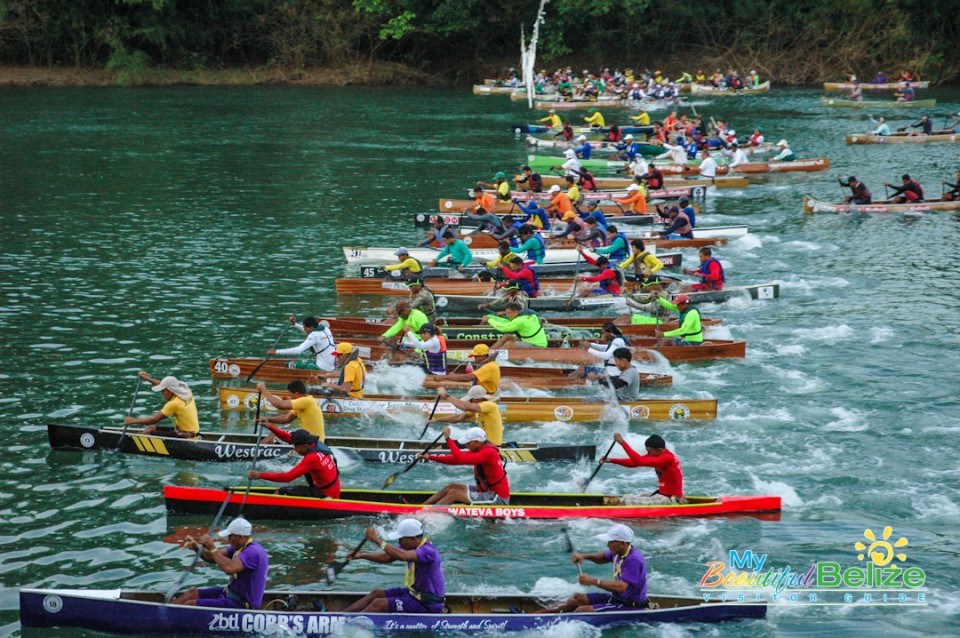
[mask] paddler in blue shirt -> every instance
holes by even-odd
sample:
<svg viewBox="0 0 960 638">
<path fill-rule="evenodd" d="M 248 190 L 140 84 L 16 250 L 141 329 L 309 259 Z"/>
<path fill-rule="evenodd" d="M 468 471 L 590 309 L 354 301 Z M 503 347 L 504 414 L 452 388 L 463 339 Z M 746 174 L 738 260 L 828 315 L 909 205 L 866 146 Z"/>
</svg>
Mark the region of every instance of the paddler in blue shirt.
<svg viewBox="0 0 960 638">
<path fill-rule="evenodd" d="M 516 199 L 512 201 L 525 213 L 526 218 L 520 221 L 524 224 L 528 223 L 536 229 L 550 230 L 550 225 L 549 216 L 546 210 L 541 207 L 536 200 L 531 200 L 529 204 L 525 206 Z"/>
<path fill-rule="evenodd" d="M 890 129 L 884 118 L 880 117 L 875 120 L 872 115 L 869 117 L 871 124 L 877 128 L 869 132 L 869 134 L 883 136 L 889 136 L 891 133 Z"/>
<path fill-rule="evenodd" d="M 579 577 L 579 585 L 598 587 L 602 592 L 594 593 L 576 593 L 561 606 L 545 610 L 539 613 L 563 613 L 567 612 L 582 613 L 633 611 L 650 607 L 647 598 L 647 567 L 645 558 L 639 550 L 632 546 L 634 535 L 630 528 L 621 524 L 615 524 L 598 537 L 607 543 L 607 551 L 589 554 L 572 553 L 571 558 L 574 563 L 579 564 L 587 560 L 597 564 L 613 563 L 613 573 L 611 579 L 602 579 L 582 572 Z"/>
<path fill-rule="evenodd" d="M 581 145 L 573 149 L 574 150 L 578 158 L 585 160 L 591 159 L 592 151 L 592 147 L 586 136 L 581 134 L 576 138 L 576 142 Z"/>
</svg>

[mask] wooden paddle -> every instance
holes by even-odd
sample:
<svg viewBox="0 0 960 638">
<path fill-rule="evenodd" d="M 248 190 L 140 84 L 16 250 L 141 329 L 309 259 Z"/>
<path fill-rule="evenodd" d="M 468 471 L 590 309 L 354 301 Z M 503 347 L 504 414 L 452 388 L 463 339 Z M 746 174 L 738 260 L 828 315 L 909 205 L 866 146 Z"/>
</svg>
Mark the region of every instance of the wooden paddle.
<svg viewBox="0 0 960 638">
<path fill-rule="evenodd" d="M 579 267 L 582 257 L 582 253 L 578 250 L 578 256 L 577 261 L 575 267 L 575 273 L 572 288 L 569 299 L 565 305 L 569 307 L 572 303 L 576 295 L 577 287 L 578 282 L 576 278 L 579 273 Z"/>
<path fill-rule="evenodd" d="M 564 542 L 565 550 L 568 554 L 572 554 L 576 553 L 571 540 L 569 536 L 568 530 L 565 526 L 561 531 Z M 582 574 L 582 568 L 581 564 L 577 561 L 576 565 L 579 573 Z"/>
<path fill-rule="evenodd" d="M 579 485 L 579 489 L 583 492 L 589 484 L 596 476 L 616 444 L 615 440 L 609 447 L 594 471 L 588 479 L 583 483 Z"/>
<path fill-rule="evenodd" d="M 135 408 L 136 403 L 141 385 L 142 379 L 138 374 L 135 390 L 127 416 L 127 417 L 131 417 Z M 119 450 L 124 439 L 125 438 L 128 425 L 125 422 L 117 444 L 114 450 Z"/>
<path fill-rule="evenodd" d="M 380 490 L 384 490 L 390 486 L 400 476 L 404 474 L 415 466 L 420 460 L 421 460 L 418 455 L 416 458 L 401 471 L 396 472 L 387 477 Z M 443 437 L 443 432 L 423 450 L 424 453 L 429 452 Z"/>
<path fill-rule="evenodd" d="M 422 440 L 423 437 L 426 433 L 430 423 L 435 413 L 441 398 L 438 394 L 429 416 L 421 433 L 418 438 L 418 440 Z"/>
<path fill-rule="evenodd" d="M 326 577 L 328 586 L 331 586 L 339 574 L 351 560 L 351 557 L 358 553 L 363 546 L 370 540 L 365 537 L 352 551 L 347 554 L 347 559 L 340 561 L 333 561 L 327 564 L 326 571 Z"/>
<path fill-rule="evenodd" d="M 204 546 L 199 546 L 190 565 L 182 574 L 172 588 L 168 590 L 164 597 L 164 604 L 169 604 L 182 585 L 188 574 L 192 572 L 202 555 L 204 550 Z M 220 520 L 224 513 L 233 493 L 233 488 L 228 488 L 226 497 L 219 510 L 207 530 L 207 536 L 218 526 Z"/>
<path fill-rule="evenodd" d="M 258 391 L 255 417 L 254 421 L 257 434 L 257 442 L 255 448 L 252 462 L 251 471 L 255 470 L 262 439 L 262 428 L 259 423 L 260 413 L 261 409 L 262 393 Z M 248 480 L 244 496 L 239 509 L 239 515 L 242 515 L 245 504 L 249 494 L 253 479 L 248 476 Z"/>
<path fill-rule="evenodd" d="M 245 381 L 245 383 L 249 383 L 259 369 L 270 359 L 271 355 L 268 353 L 262 362 L 255 367 L 248 376 Z M 285 332 L 294 324 L 288 322 L 279 335 L 270 349 L 275 349 L 285 334 Z"/>
</svg>

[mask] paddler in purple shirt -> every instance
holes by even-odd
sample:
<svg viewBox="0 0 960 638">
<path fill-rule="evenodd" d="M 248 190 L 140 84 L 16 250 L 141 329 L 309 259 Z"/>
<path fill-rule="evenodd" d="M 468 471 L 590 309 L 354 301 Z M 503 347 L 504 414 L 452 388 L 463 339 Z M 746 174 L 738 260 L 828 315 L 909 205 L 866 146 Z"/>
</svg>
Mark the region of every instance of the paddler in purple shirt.
<svg viewBox="0 0 960 638">
<path fill-rule="evenodd" d="M 365 538 L 377 545 L 384 551 L 377 553 L 357 553 L 347 556 L 349 560 L 360 558 L 379 563 L 389 563 L 399 560 L 408 562 L 403 587 L 375 590 L 346 608 L 343 612 L 396 613 L 431 613 L 442 614 L 444 610 L 445 582 L 440 553 L 424 534 L 423 526 L 418 520 L 410 518 L 400 521 L 394 531 L 386 536 L 391 540 L 399 540 L 399 546 L 394 546 L 381 539 L 374 528 L 368 527 L 365 532 Z"/>
<path fill-rule="evenodd" d="M 219 532 L 217 536 L 228 540 L 229 546 L 217 549 L 212 539 L 205 534 L 196 539 L 187 536 L 183 547 L 196 551 L 202 548 L 201 558 L 207 562 L 215 564 L 231 578 L 226 587 L 193 588 L 172 600 L 172 604 L 179 605 L 241 609 L 258 609 L 262 603 L 269 566 L 268 555 L 262 546 L 252 538 L 252 526 L 246 519 L 238 517 L 233 520 L 226 529 Z"/>
<path fill-rule="evenodd" d="M 608 550 L 592 554 L 581 554 L 574 552 L 571 556 L 574 563 L 582 563 L 585 559 L 598 564 L 613 563 L 613 574 L 611 579 L 601 579 L 582 572 L 579 577 L 579 584 L 587 586 L 594 586 L 603 591 L 599 593 L 576 593 L 561 606 L 540 613 L 562 613 L 567 612 L 582 613 L 627 611 L 648 608 L 647 593 L 647 569 L 644 555 L 632 545 L 634 534 L 630 528 L 621 524 L 615 524 L 598 537 L 607 543 Z"/>
</svg>

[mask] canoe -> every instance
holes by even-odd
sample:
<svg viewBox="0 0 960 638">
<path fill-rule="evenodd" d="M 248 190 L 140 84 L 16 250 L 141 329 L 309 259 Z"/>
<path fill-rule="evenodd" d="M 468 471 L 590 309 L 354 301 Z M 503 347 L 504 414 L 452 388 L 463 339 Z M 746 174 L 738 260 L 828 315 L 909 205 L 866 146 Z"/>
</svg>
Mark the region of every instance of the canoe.
<svg viewBox="0 0 960 638">
<path fill-rule="evenodd" d="M 589 108 L 596 108 L 600 109 L 617 108 L 632 109 L 641 107 L 646 111 L 671 110 L 688 106 L 687 102 L 681 99 L 655 100 L 650 101 L 622 99 L 616 96 L 605 96 L 598 97 L 598 101 L 581 100 L 567 101 L 551 101 L 550 99 L 534 100 L 534 108 L 540 110 L 552 109 L 557 110 L 569 110 Z"/>
<path fill-rule="evenodd" d="M 396 247 L 366 247 L 344 246 L 342 249 L 348 265 L 363 262 L 384 263 L 397 264 Z M 565 248 L 557 248 L 546 251 L 545 264 L 577 262 L 579 256 L 577 250 Z M 427 248 L 411 248 L 408 255 L 429 266 L 441 251 L 439 249 Z M 473 264 L 477 264 L 494 259 L 500 255 L 496 248 L 472 248 Z"/>
<path fill-rule="evenodd" d="M 585 385 L 585 379 L 570 379 L 567 375 L 574 367 L 538 367 L 503 365 L 501 369 L 501 386 L 534 387 L 545 389 L 561 389 Z M 268 360 L 258 371 L 255 378 L 259 380 L 283 383 L 298 379 L 308 383 L 318 383 L 322 380 L 320 371 L 289 368 L 287 360 Z M 246 378 L 263 360 L 255 358 L 221 358 L 209 360 L 212 379 L 231 379 Z M 667 387 L 672 385 L 672 376 L 640 372 L 640 386 L 651 387 Z M 451 382 L 442 376 L 434 377 L 428 376 L 423 387 L 435 388 L 441 385 L 448 387 L 469 387 L 470 383 Z M 450 363 L 447 367 L 447 373 L 464 373 L 468 361 L 461 356 L 461 363 Z M 420 365 L 409 360 L 397 362 L 397 365 Z M 370 352 L 369 348 L 360 348 L 366 351 L 365 357 L 369 357 Z M 440 381 L 433 384 L 433 378 Z"/>
<path fill-rule="evenodd" d="M 48 438 L 52 449 L 63 451 L 88 451 L 105 450 L 144 456 L 207 462 L 250 461 L 254 459 L 283 459 L 294 454 L 291 446 L 283 444 L 257 445 L 257 434 L 210 431 L 204 431 L 200 441 L 144 435 L 139 430 L 130 430 L 122 437 L 122 427 L 106 427 L 60 424 L 48 424 Z M 375 439 L 364 437 L 326 437 L 326 443 L 341 461 L 345 458 L 377 463 L 410 463 L 425 444 L 420 440 Z M 506 461 L 521 463 L 531 462 L 593 460 L 597 448 L 593 445 L 542 445 L 538 443 L 521 443 L 501 448 L 501 457 Z M 256 404 L 257 392 L 243 394 L 242 406 Z M 427 415 L 433 402 L 429 401 Z M 439 405 L 436 413 L 442 413 Z"/>
<path fill-rule="evenodd" d="M 845 136 L 846 144 L 875 144 L 898 143 L 923 143 L 946 142 L 952 143 L 957 141 L 958 137 L 956 131 L 952 130 L 943 130 L 941 131 L 934 131 L 929 135 L 918 134 L 916 135 L 911 135 L 905 132 L 895 132 L 887 136 L 883 136 L 870 134 L 849 134 Z"/>
<path fill-rule="evenodd" d="M 492 275 L 494 270 L 483 267 L 476 267 L 472 265 L 461 273 L 452 267 L 434 267 L 424 266 L 420 274 L 425 278 L 445 278 L 468 279 L 475 277 L 484 273 Z M 570 262 L 559 262 L 550 264 L 541 264 L 536 267 L 538 276 L 557 275 L 571 275 L 584 270 L 584 263 Z M 383 266 L 363 264 L 358 268 L 361 278 L 401 280 L 405 278 L 398 270 L 386 271 Z M 682 263 L 682 252 L 674 253 L 657 253 L 657 258 L 663 263 L 665 268 L 679 268 Z"/>
<path fill-rule="evenodd" d="M 683 248 L 700 248 L 706 246 L 725 246 L 729 240 L 725 237 L 696 237 L 692 239 L 673 239 L 653 238 L 646 241 L 650 236 L 648 232 L 641 231 L 637 233 L 625 228 L 624 232 L 630 237 L 644 237 L 647 250 L 655 246 L 657 250 Z M 492 235 L 485 233 L 464 233 L 459 236 L 472 250 L 479 249 L 495 249 L 499 243 Z M 547 257 L 553 250 L 568 250 L 576 252 L 577 241 L 569 240 L 562 241 L 548 245 L 546 252 Z M 590 270 L 589 264 L 583 269 L 584 273 Z"/>
<path fill-rule="evenodd" d="M 750 184 L 747 177 L 719 177 L 714 179 L 695 177 L 696 178 L 664 179 L 664 186 L 669 189 L 682 188 L 708 187 L 713 186 L 717 188 L 745 188 Z M 630 177 L 620 178 L 604 177 L 597 177 L 595 181 L 598 187 L 602 189 L 624 189 L 635 181 Z M 566 183 L 563 177 L 555 175 L 543 175 L 543 183 L 545 188 L 555 185 L 565 187 Z"/>
<path fill-rule="evenodd" d="M 830 162 L 829 158 L 813 158 L 813 159 L 773 162 L 763 162 L 742 164 L 732 169 L 734 172 L 751 174 L 795 172 L 810 172 L 824 170 L 830 167 Z"/>
<path fill-rule="evenodd" d="M 556 149 L 565 150 L 569 148 L 579 148 L 580 144 L 575 142 L 552 139 L 543 139 L 527 134 L 526 144 L 540 149 Z M 594 153 L 610 153 L 617 152 L 616 143 L 604 141 L 589 141 Z M 771 143 L 765 143 L 758 146 L 746 146 L 740 147 L 747 155 L 765 153 L 775 150 L 775 145 Z M 650 144 L 641 144 L 641 153 L 646 156 L 656 155 L 665 151 L 662 146 Z"/>
<path fill-rule="evenodd" d="M 620 160 L 591 159 L 580 161 L 582 167 L 596 172 L 603 171 L 609 172 L 622 170 L 627 166 L 627 162 Z M 528 155 L 526 163 L 535 171 L 546 171 L 563 163 L 563 158 L 553 156 L 535 155 Z M 695 176 L 700 174 L 700 168 L 698 164 L 665 164 L 657 166 L 664 175 L 672 175 Z M 728 173 L 728 167 L 721 163 L 717 168 L 717 174 L 722 175 Z M 655 147 L 651 154 L 659 154 L 663 152 L 659 147 Z"/>
<path fill-rule="evenodd" d="M 556 519 L 594 517 L 606 519 L 621 519 L 778 513 L 781 509 L 781 498 L 777 496 L 688 496 L 686 504 L 650 505 L 615 505 L 619 497 L 596 494 L 512 492 L 510 505 L 496 507 L 456 505 L 432 508 L 459 518 L 484 519 Z M 244 487 L 237 487 L 230 495 L 224 516 L 230 518 L 238 512 L 240 504 L 246 499 L 244 511 L 251 519 L 327 520 L 356 516 L 411 516 L 423 511 L 422 503 L 434 493 L 429 491 L 390 491 L 351 489 L 342 490 L 340 499 L 282 496 L 275 495 L 276 488 L 256 486 L 247 493 Z M 171 515 L 211 515 L 217 512 L 228 497 L 228 491 L 223 489 L 166 485 L 163 489 L 167 510 Z"/>
<path fill-rule="evenodd" d="M 511 124 L 510 129 L 516 134 L 523 134 L 527 133 L 536 134 L 541 134 L 551 132 L 559 132 L 559 129 L 545 125 L 539 124 Z M 653 132 L 654 128 L 652 125 L 640 126 L 618 126 L 623 135 L 630 134 L 645 134 Z M 574 126 L 574 131 L 576 135 L 583 134 L 587 135 L 596 134 L 608 134 L 610 127 L 600 127 Z"/>
<path fill-rule="evenodd" d="M 882 101 L 870 100 L 856 101 L 845 99 L 821 97 L 821 103 L 823 106 L 838 107 L 852 107 L 877 109 L 892 108 L 926 108 L 935 107 L 937 99 L 929 99 L 917 100 L 906 102 L 898 102 L 894 100 L 888 100 Z"/>
<path fill-rule="evenodd" d="M 475 95 L 494 95 L 498 94 L 509 95 L 518 92 L 525 96 L 526 94 L 526 88 L 522 86 L 518 87 L 502 86 L 484 84 L 480 85 L 473 85 L 472 92 Z"/>
<path fill-rule="evenodd" d="M 406 613 L 349 613 L 341 611 L 368 592 L 321 592 L 301 590 L 266 590 L 262 609 L 222 609 L 164 604 L 163 593 L 143 590 L 42 589 L 24 588 L 19 591 L 19 616 L 21 626 L 35 628 L 81 629 L 119 634 L 181 636 L 270 635 L 315 638 L 337 635 L 423 635 L 437 633 L 490 636 L 505 632 L 526 631 L 538 635 L 547 635 L 558 627 L 574 622 L 602 629 L 641 623 L 700 623 L 766 617 L 766 602 L 739 603 L 669 596 L 648 596 L 652 608 L 612 612 L 567 614 L 541 614 L 543 597 L 523 594 L 465 593 L 446 593 L 445 605 L 450 611 L 441 615 Z"/>
<path fill-rule="evenodd" d="M 695 84 L 691 85 L 690 90 L 692 95 L 726 96 L 737 95 L 741 96 L 769 92 L 770 88 L 770 82 L 769 80 L 756 86 L 752 86 L 737 90 L 726 88 L 718 88 L 711 85 Z"/>
<path fill-rule="evenodd" d="M 602 202 L 606 201 L 611 203 L 598 205 L 600 210 L 609 218 L 615 218 L 615 223 L 637 225 L 643 225 L 653 222 L 646 216 L 642 215 L 630 214 L 620 205 L 612 202 L 614 197 L 621 199 L 626 198 L 626 192 L 606 191 L 590 192 L 591 198 L 584 197 L 585 202 Z M 464 226 L 470 226 L 477 227 L 479 223 L 471 219 L 464 211 L 469 211 L 475 209 L 475 201 L 471 199 L 453 199 L 445 198 L 439 200 L 438 210 L 446 215 L 459 215 L 458 221 L 462 220 Z M 509 214 L 519 217 L 523 217 L 524 213 L 518 206 L 511 201 L 497 201 L 494 206 L 492 212 L 496 214 Z M 434 215 L 420 213 L 415 215 L 414 220 L 423 217 L 424 221 L 420 222 L 420 227 L 431 226 L 430 220 L 436 219 Z M 520 201 L 528 201 L 536 198 L 539 204 L 545 207 L 551 198 L 542 194 L 536 194 L 535 198 L 528 196 Z M 685 195 L 679 195 L 668 198 L 664 197 L 659 199 L 669 199 L 669 203 L 676 203 L 677 199 Z M 675 189 L 677 191 L 689 193 L 692 189 Z M 655 198 L 648 196 L 648 201 Z"/>
<path fill-rule="evenodd" d="M 617 404 L 606 403 L 603 398 L 501 397 L 497 401 L 503 421 L 524 423 L 543 421 L 583 422 L 610 421 L 621 415 L 628 420 L 649 420 L 666 421 L 716 419 L 718 401 L 710 399 L 639 399 L 633 402 Z M 460 411 L 449 401 L 436 402 L 435 396 L 406 397 L 391 395 L 367 395 L 362 399 L 343 397 L 316 397 L 324 415 L 354 417 L 402 413 L 424 414 L 428 416 L 436 404 L 436 414 L 440 416 L 456 414 Z M 257 393 L 254 388 L 221 387 L 219 391 L 220 407 L 226 411 L 255 409 Z M 286 396 L 287 392 L 279 392 L 278 396 Z"/>
<path fill-rule="evenodd" d="M 803 209 L 805 213 L 825 212 L 844 213 L 918 213 L 938 211 L 951 211 L 960 210 L 960 201 L 927 200 L 923 203 L 905 204 L 891 204 L 881 203 L 862 205 L 823 202 L 808 196 L 803 197 Z"/>
<path fill-rule="evenodd" d="M 895 90 L 900 88 L 900 82 L 889 82 L 887 83 L 860 83 L 859 86 L 862 90 Z M 826 90 L 852 90 L 857 86 L 853 83 L 849 82 L 832 83 L 825 82 L 822 87 Z M 929 81 L 922 81 L 920 82 L 910 82 L 912 88 L 917 89 L 925 89 L 929 88 Z"/>
</svg>

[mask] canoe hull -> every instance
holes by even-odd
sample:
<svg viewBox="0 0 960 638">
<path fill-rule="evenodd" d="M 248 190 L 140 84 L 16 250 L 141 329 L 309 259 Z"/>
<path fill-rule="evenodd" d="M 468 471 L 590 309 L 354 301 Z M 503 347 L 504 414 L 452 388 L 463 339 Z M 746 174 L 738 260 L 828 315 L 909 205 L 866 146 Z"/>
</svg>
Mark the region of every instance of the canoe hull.
<svg viewBox="0 0 960 638">
<path fill-rule="evenodd" d="M 960 210 L 960 201 L 948 201 L 934 200 L 916 204 L 882 204 L 884 203 L 861 205 L 823 202 L 808 196 L 803 197 L 803 209 L 805 213 L 825 212 L 840 213 L 918 213 Z"/>
<path fill-rule="evenodd" d="M 815 159 L 797 160 L 790 162 L 763 162 L 743 164 L 736 167 L 733 171 L 748 174 L 776 173 L 795 172 L 809 172 L 825 170 L 829 168 L 830 162 L 828 158 L 813 158 Z"/>
<path fill-rule="evenodd" d="M 721 188 L 745 188 L 750 185 L 747 177 L 722 177 L 711 180 L 707 178 L 696 177 L 685 179 L 664 179 L 664 186 L 669 189 L 682 188 L 712 187 Z M 596 177 L 597 187 L 603 189 L 625 189 L 634 182 L 632 178 L 620 178 Z M 555 185 L 566 187 L 566 182 L 562 177 L 554 175 L 543 175 L 543 181 L 545 189 Z"/>
<path fill-rule="evenodd" d="M 445 602 L 452 613 L 442 615 L 391 613 L 346 613 L 341 611 L 349 604 L 363 597 L 367 592 L 266 591 L 263 601 L 271 610 L 243 610 L 163 605 L 162 595 L 152 592 L 127 590 L 23 589 L 19 593 L 20 622 L 23 627 L 44 628 L 73 628 L 120 634 L 214 636 L 237 635 L 293 635 L 306 638 L 341 635 L 353 629 L 361 635 L 399 632 L 418 635 L 428 632 L 488 635 L 511 631 L 547 630 L 572 620 L 600 628 L 637 623 L 696 622 L 719 622 L 728 620 L 765 617 L 767 608 L 765 603 L 741 604 L 705 601 L 695 598 L 649 596 L 658 609 L 582 614 L 530 614 L 542 608 L 533 595 L 503 596 L 476 594 L 447 594 Z M 273 601 L 288 601 L 291 595 L 297 595 L 297 608 L 281 612 Z M 528 613 L 508 613 L 511 606 Z M 318 603 L 328 611 L 316 611 Z"/>
<path fill-rule="evenodd" d="M 420 274 L 425 278 L 470 279 L 482 273 L 492 274 L 494 271 L 485 267 L 475 267 L 471 265 L 461 273 L 455 269 L 447 267 L 424 267 Z M 541 264 L 535 267 L 539 276 L 558 275 L 572 275 L 584 269 L 584 263 L 568 262 L 557 262 L 559 263 Z M 404 279 L 398 271 L 386 271 L 382 265 L 360 264 L 359 269 L 360 277 L 368 279 L 391 279 L 400 281 Z M 682 264 L 682 253 L 656 253 L 657 258 L 663 263 L 665 268 L 679 268 Z"/>
<path fill-rule="evenodd" d="M 342 248 L 347 264 L 357 264 L 362 262 L 377 263 L 398 263 L 395 254 L 396 248 L 386 247 L 361 247 L 346 246 Z M 579 259 L 577 251 L 572 249 L 552 249 L 547 251 L 545 258 L 545 263 L 562 263 L 575 262 Z M 440 253 L 439 249 L 421 248 L 412 248 L 408 250 L 410 256 L 429 266 Z M 472 248 L 473 262 L 478 263 L 492 260 L 499 256 L 497 249 Z"/>
<path fill-rule="evenodd" d="M 769 92 L 770 88 L 770 80 L 757 86 L 753 86 L 738 90 L 717 88 L 711 85 L 691 84 L 690 91 L 692 95 L 709 96 L 713 97 L 726 96 L 739 96 L 764 93 Z"/>
<path fill-rule="evenodd" d="M 510 129 L 516 134 L 520 134 L 529 133 L 533 134 L 554 133 L 559 132 L 559 129 L 539 124 L 511 124 Z M 610 131 L 609 127 L 574 127 L 575 134 L 596 135 L 606 134 Z M 622 135 L 631 134 L 649 133 L 653 132 L 653 126 L 619 126 Z"/>
<path fill-rule="evenodd" d="M 884 101 L 857 101 L 835 98 L 827 98 L 825 97 L 821 99 L 821 105 L 829 107 L 848 107 L 877 109 L 894 108 L 930 108 L 936 106 L 937 99 L 930 99 L 916 100 L 908 102 Z"/>
<path fill-rule="evenodd" d="M 512 493 L 510 505 L 493 507 L 453 505 L 442 509 L 446 513 L 459 518 L 482 519 L 563 519 L 576 517 L 624 519 L 777 513 L 781 510 L 781 498 L 777 496 L 723 496 L 696 501 L 688 504 L 646 505 L 612 505 L 609 497 L 596 494 L 536 494 Z M 247 494 L 239 487 L 229 494 L 229 501 L 224 514 L 228 518 L 236 515 L 246 495 L 245 513 L 252 519 L 326 520 L 357 516 L 411 516 L 423 511 L 422 504 L 433 492 L 354 490 L 343 490 L 341 499 L 324 499 L 305 497 L 277 496 L 272 488 L 256 489 Z M 167 510 L 171 515 L 208 515 L 216 513 L 228 497 L 227 490 L 166 485 L 163 489 Z"/>
<path fill-rule="evenodd" d="M 894 133 L 888 136 L 884 136 L 869 134 L 849 134 L 844 137 L 847 145 L 875 144 L 904 143 L 910 144 L 933 143 L 942 142 L 953 143 L 958 140 L 957 132 L 951 131 L 941 133 L 935 132 L 930 135 L 911 135 Z"/>
<path fill-rule="evenodd" d="M 859 86 L 862 90 L 895 90 L 901 88 L 898 82 L 890 83 L 860 83 Z M 823 84 L 824 90 L 854 90 L 855 84 L 849 82 L 837 83 L 825 83 Z M 929 81 L 922 81 L 920 82 L 910 82 L 911 86 L 916 89 L 925 89 L 929 88 Z"/>
</svg>

